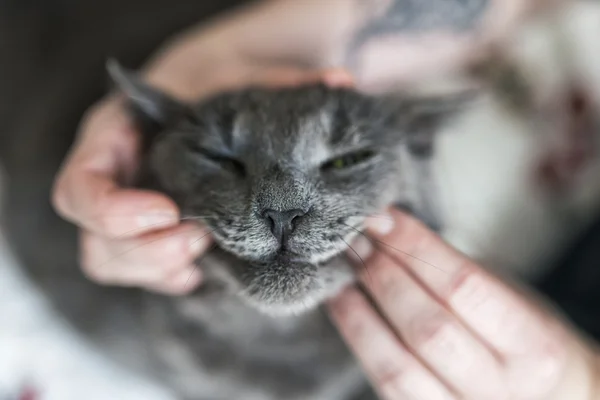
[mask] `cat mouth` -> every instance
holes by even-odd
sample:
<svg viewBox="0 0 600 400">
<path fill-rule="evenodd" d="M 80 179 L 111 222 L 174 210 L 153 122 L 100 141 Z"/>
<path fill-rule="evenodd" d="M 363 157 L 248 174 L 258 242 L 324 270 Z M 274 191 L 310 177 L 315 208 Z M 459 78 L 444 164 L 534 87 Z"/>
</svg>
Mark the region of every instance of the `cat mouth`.
<svg viewBox="0 0 600 400">
<path fill-rule="evenodd" d="M 265 264 L 276 265 L 281 265 L 302 264 L 315 266 L 324 264 L 333 259 L 342 253 L 342 250 L 338 249 L 331 249 L 331 251 L 324 253 L 300 253 L 285 249 L 280 249 L 264 260 L 263 260 Z"/>
<path fill-rule="evenodd" d="M 308 256 L 297 253 L 282 246 L 271 258 L 269 261 L 272 263 L 310 263 L 310 259 Z"/>
</svg>

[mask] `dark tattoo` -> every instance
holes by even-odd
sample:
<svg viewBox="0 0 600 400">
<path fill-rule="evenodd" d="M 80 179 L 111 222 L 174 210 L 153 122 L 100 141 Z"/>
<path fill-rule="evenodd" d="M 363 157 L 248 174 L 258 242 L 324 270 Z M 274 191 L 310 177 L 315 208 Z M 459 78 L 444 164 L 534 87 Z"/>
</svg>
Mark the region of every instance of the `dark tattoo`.
<svg viewBox="0 0 600 400">
<path fill-rule="evenodd" d="M 457 30 L 463 30 L 473 28 L 489 4 L 489 0 L 389 0 L 389 4 L 383 13 L 368 23 L 361 31 L 361 35 L 369 37 L 396 33 L 402 31 L 414 31 L 448 29 Z M 356 0 L 363 2 L 365 0 Z"/>
<path fill-rule="evenodd" d="M 352 49 L 356 50 L 365 43 L 380 37 L 392 36 L 399 33 L 412 33 L 416 32 L 445 30 L 462 31 L 474 28 L 487 8 L 490 0 L 389 0 L 387 7 L 359 30 L 354 38 Z M 356 0 L 362 8 L 368 3 L 371 7 L 373 1 Z"/>
<path fill-rule="evenodd" d="M 486 11 L 489 7 L 491 0 L 354 0 L 357 7 L 363 8 L 364 15 L 368 15 L 350 40 L 347 48 L 345 64 L 352 70 L 360 69 L 357 65 L 359 59 L 366 48 L 403 36 L 432 33 L 443 31 L 452 32 L 464 32 L 476 29 Z"/>
</svg>

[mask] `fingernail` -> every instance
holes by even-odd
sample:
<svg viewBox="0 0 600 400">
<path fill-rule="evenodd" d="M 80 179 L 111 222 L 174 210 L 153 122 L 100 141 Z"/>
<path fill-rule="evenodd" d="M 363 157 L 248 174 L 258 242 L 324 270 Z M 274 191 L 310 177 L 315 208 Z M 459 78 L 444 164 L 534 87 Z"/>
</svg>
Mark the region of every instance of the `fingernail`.
<svg viewBox="0 0 600 400">
<path fill-rule="evenodd" d="M 376 216 L 372 216 L 367 218 L 366 223 L 367 228 L 372 231 L 378 234 L 383 236 L 389 234 L 394 228 L 394 218 L 390 215 L 380 215 Z"/>
<path fill-rule="evenodd" d="M 349 251 L 349 255 L 354 261 L 358 263 L 362 263 L 366 261 L 370 257 L 373 252 L 373 246 L 371 242 L 366 237 L 362 236 L 356 239 L 357 240 L 353 242 Z"/>
<path fill-rule="evenodd" d="M 178 220 L 178 216 L 176 213 L 169 211 L 151 211 L 137 217 L 137 222 L 139 227 L 144 228 L 156 228 L 164 226 L 169 226 L 177 224 Z"/>
</svg>

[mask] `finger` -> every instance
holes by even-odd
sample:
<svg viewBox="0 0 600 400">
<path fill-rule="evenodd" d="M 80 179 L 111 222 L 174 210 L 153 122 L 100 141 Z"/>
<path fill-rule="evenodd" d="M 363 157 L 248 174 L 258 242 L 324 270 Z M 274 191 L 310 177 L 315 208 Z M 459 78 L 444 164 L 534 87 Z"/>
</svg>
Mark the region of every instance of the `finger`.
<svg viewBox="0 0 600 400">
<path fill-rule="evenodd" d="M 421 223 L 399 212 L 392 212 L 396 227 L 388 234 L 383 236 L 372 230 L 374 237 L 381 249 L 413 275 L 459 319 L 472 332 L 499 355 L 505 367 L 510 389 L 514 393 L 526 392 L 533 397 L 542 396 L 553 388 L 547 382 L 555 382 L 563 371 L 568 347 L 564 331 L 557 324 L 504 284 L 481 269 L 470 260 L 453 249 Z M 369 268 L 369 276 L 379 276 Z M 367 262 L 370 266 L 379 262 L 375 260 Z M 396 267 L 396 274 L 401 269 Z"/>
<path fill-rule="evenodd" d="M 168 295 L 185 295 L 190 293 L 196 289 L 201 284 L 203 275 L 202 276 L 202 271 L 197 265 L 192 265 L 186 267 L 168 279 L 163 280 L 157 283 L 150 284 L 143 286 L 151 291 Z"/>
<path fill-rule="evenodd" d="M 323 71 L 321 80 L 328 86 L 331 87 L 345 87 L 350 88 L 355 86 L 354 78 L 352 74 L 348 71 L 344 69 L 333 68 L 328 70 Z"/>
<path fill-rule="evenodd" d="M 363 272 L 362 279 L 368 292 L 389 322 L 409 348 L 420 358 L 439 376 L 461 395 L 467 398 L 504 399 L 504 390 L 501 372 L 501 366 L 489 349 L 468 331 L 457 318 L 425 291 L 413 277 L 392 259 L 382 252 L 377 252 L 367 262 L 367 271 Z"/>
<path fill-rule="evenodd" d="M 360 361 L 367 375 L 382 398 L 391 400 L 400 399 L 426 399 L 439 400 L 456 398 L 444 385 L 407 350 L 370 305 L 364 295 L 353 288 L 346 291 L 329 303 L 332 318 L 338 327 L 342 335 Z"/>
<path fill-rule="evenodd" d="M 553 388 L 564 371 L 569 347 L 569 339 L 561 328 L 533 306 L 497 280 L 479 271 L 466 274 L 456 283 L 447 300 L 452 310 L 477 334 L 484 339 L 503 357 L 509 389 L 512 393 L 519 393 L 525 398 L 543 398 L 553 392 Z"/>
<path fill-rule="evenodd" d="M 132 175 L 137 156 L 138 144 L 137 132 L 133 129 L 117 103 L 109 103 L 93 113 L 87 122 L 83 124 L 82 134 L 58 176 L 53 193 L 53 203 L 58 212 L 65 218 L 86 229 L 104 236 L 134 236 L 157 228 L 176 225 L 180 221 L 176 204 L 165 196 L 150 191 L 123 190 L 118 187 L 117 180 L 125 175 Z"/>
<path fill-rule="evenodd" d="M 332 88 L 339 87 L 352 87 L 354 83 L 352 75 L 347 70 L 340 68 L 334 68 L 314 70 L 308 70 L 295 67 L 288 67 L 272 68 L 262 67 L 253 74 L 249 79 L 250 83 L 271 87 L 291 87 L 309 84 L 322 83 Z"/>
<path fill-rule="evenodd" d="M 391 211 L 391 216 L 395 222 L 395 228 L 388 234 L 383 236 L 371 230 L 377 245 L 422 282 L 435 296 L 448 305 L 453 312 L 499 353 L 506 356 L 528 353 L 547 329 L 547 323 L 540 313 L 506 286 L 485 272 L 473 262 L 447 244 L 438 236 L 417 220 L 398 211 Z"/>
<path fill-rule="evenodd" d="M 86 233 L 82 234 L 82 254 L 81 261 L 84 272 L 93 280 L 103 284 L 129 285 L 139 286 L 156 284 L 172 278 L 190 265 L 196 258 L 207 250 L 211 243 L 210 231 L 190 223 L 161 231 L 147 234 L 138 238 L 114 241 L 107 240 L 99 236 Z"/>
</svg>

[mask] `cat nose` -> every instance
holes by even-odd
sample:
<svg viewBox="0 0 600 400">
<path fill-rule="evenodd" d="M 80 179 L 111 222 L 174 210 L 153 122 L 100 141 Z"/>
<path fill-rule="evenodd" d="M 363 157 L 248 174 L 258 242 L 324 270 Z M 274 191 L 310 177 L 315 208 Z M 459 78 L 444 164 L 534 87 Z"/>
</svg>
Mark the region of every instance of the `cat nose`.
<svg viewBox="0 0 600 400">
<path fill-rule="evenodd" d="M 300 218 L 306 214 L 303 210 L 297 209 L 282 211 L 269 209 L 264 211 L 262 215 L 270 225 L 271 232 L 278 239 L 279 243 L 284 244 L 287 240 L 289 236 L 294 230 Z"/>
</svg>

